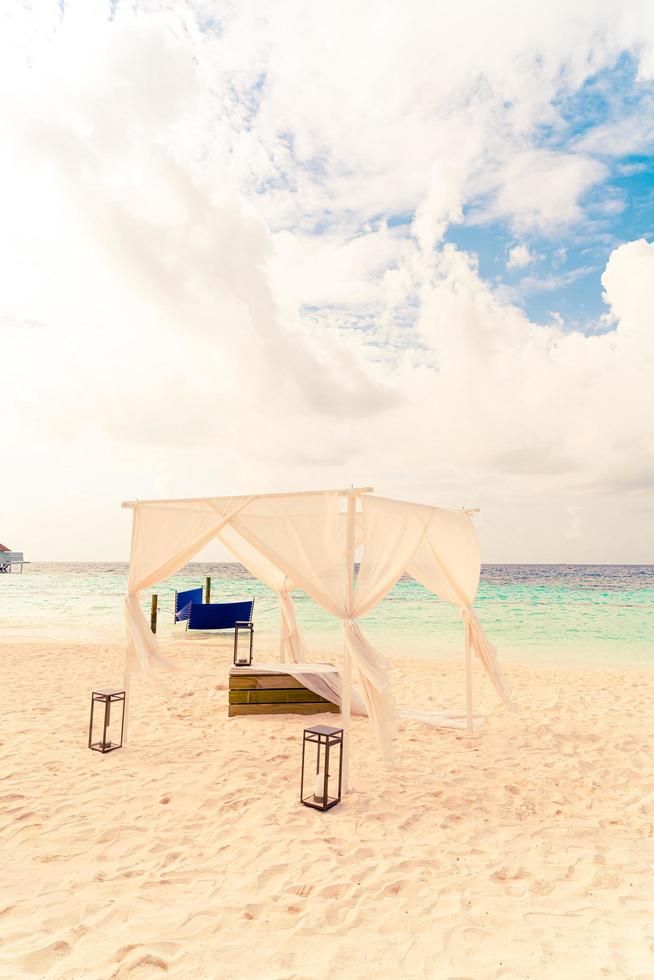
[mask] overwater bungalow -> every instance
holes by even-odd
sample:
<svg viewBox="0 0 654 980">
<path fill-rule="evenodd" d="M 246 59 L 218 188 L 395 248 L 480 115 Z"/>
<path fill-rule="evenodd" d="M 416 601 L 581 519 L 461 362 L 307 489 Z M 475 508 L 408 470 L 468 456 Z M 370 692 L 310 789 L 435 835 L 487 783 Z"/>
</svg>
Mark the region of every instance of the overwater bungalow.
<svg viewBox="0 0 654 980">
<path fill-rule="evenodd" d="M 12 551 L 4 545 L 0 543 L 0 573 L 10 573 L 16 571 L 22 573 L 25 562 L 23 553 Z"/>
</svg>

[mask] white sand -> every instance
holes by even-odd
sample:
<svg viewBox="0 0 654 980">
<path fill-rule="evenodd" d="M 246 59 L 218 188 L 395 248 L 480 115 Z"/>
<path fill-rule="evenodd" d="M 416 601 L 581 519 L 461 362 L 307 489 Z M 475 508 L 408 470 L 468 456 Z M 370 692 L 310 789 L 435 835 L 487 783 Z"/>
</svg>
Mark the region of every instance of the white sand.
<svg viewBox="0 0 654 980">
<path fill-rule="evenodd" d="M 489 713 L 487 726 L 478 739 L 405 722 L 397 740 L 400 768 L 389 774 L 379 760 L 367 719 L 355 720 L 352 756 L 355 793 L 326 815 L 298 804 L 301 734 L 305 725 L 327 717 L 226 718 L 229 640 L 178 644 L 184 670 L 163 676 L 176 696 L 139 681 L 133 692 L 129 747 L 103 757 L 86 749 L 90 690 L 121 679 L 121 649 L 16 644 L 0 652 L 3 687 L 0 774 L 0 976 L 41 978 L 182 977 L 281 980 L 285 978 L 542 978 L 654 977 L 654 672 L 511 666 L 508 670 L 521 713 L 504 712 L 479 669 L 475 678 L 476 703 Z M 399 705 L 462 707 L 462 664 L 397 663 L 392 667 Z"/>
</svg>

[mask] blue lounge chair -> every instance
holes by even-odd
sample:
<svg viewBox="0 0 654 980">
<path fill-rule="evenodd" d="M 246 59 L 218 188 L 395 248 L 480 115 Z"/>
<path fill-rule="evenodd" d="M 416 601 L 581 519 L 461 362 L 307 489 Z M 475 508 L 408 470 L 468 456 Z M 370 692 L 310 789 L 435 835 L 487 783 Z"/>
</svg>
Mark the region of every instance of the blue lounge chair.
<svg viewBox="0 0 654 980">
<path fill-rule="evenodd" d="M 202 604 L 203 598 L 203 592 L 201 587 L 175 593 L 175 622 L 180 622 L 189 619 L 191 604 Z"/>
<path fill-rule="evenodd" d="M 246 601 L 221 603 L 198 604 L 194 600 L 191 604 L 187 624 L 187 629 L 208 630 L 235 629 L 236 624 L 251 623 L 254 603 L 254 599 Z"/>
<path fill-rule="evenodd" d="M 252 663 L 253 633 L 254 627 L 252 619 L 254 603 L 253 599 L 248 601 L 225 603 L 217 603 L 201 604 L 191 603 L 187 624 L 187 629 L 194 630 L 219 630 L 234 629 L 234 664 L 245 663 Z M 249 655 L 247 660 L 241 660 L 238 656 L 238 645 L 239 631 L 249 631 Z"/>
</svg>

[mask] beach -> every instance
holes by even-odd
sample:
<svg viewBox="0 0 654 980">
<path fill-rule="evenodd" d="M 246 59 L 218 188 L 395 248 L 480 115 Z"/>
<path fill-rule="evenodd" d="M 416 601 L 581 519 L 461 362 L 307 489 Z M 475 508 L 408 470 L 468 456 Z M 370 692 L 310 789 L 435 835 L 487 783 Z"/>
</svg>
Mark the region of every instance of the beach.
<svg viewBox="0 0 654 980">
<path fill-rule="evenodd" d="M 24 640 L 1 643 L 3 697 L 0 774 L 0 975 L 10 977 L 87 978 L 214 977 L 254 980 L 378 976 L 409 978 L 644 978 L 654 976 L 654 768 L 652 764 L 654 672 L 647 669 L 507 663 L 518 712 L 503 709 L 479 664 L 474 671 L 475 708 L 487 718 L 478 737 L 403 721 L 396 739 L 397 767 L 384 767 L 367 718 L 352 720 L 352 793 L 325 815 L 298 803 L 302 730 L 307 723 L 334 722 L 336 716 L 227 717 L 227 685 L 231 654 L 230 637 L 168 638 L 165 647 L 178 669 L 133 682 L 128 746 L 104 756 L 87 750 L 90 691 L 122 678 L 123 649 L 121 643 L 32 642 L 26 628 Z M 460 658 L 392 661 L 391 674 L 398 707 L 463 709 L 464 673 Z"/>
<path fill-rule="evenodd" d="M 654 0 L 571 3 L 230 2 L 226 0 L 25 0 L 0 4 L 0 319 L 3 425 L 0 504 L 0 980 L 654 980 Z"/>
</svg>

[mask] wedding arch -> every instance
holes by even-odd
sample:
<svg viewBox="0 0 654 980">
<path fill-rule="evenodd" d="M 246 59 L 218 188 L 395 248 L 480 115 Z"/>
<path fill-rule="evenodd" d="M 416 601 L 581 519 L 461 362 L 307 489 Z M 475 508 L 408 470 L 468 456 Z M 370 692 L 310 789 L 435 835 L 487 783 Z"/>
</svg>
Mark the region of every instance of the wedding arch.
<svg viewBox="0 0 654 980">
<path fill-rule="evenodd" d="M 124 602 L 127 637 L 124 686 L 128 692 L 130 675 L 136 668 L 148 674 L 153 664 L 162 660 L 157 641 L 140 606 L 139 593 L 178 571 L 213 539 L 217 538 L 248 571 L 278 594 L 280 610 L 280 660 L 298 662 L 304 660 L 304 645 L 297 626 L 292 592 L 300 588 L 342 624 L 344 646 L 341 715 L 345 733 L 344 776 L 347 783 L 353 666 L 357 671 L 366 707 L 385 757 L 391 757 L 395 712 L 389 684 L 387 661 L 370 645 L 357 621 L 381 601 L 405 572 L 433 593 L 459 608 L 463 621 L 466 674 L 466 716 L 468 733 L 473 731 L 472 690 L 472 653 L 477 656 L 505 705 L 513 707 L 493 648 L 473 609 L 481 568 L 480 549 L 471 511 L 446 509 L 376 496 L 369 487 L 334 490 L 123 502 L 134 511 L 128 589 Z M 354 560 L 358 550 L 360 557 L 358 572 Z"/>
</svg>

